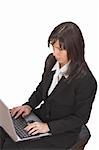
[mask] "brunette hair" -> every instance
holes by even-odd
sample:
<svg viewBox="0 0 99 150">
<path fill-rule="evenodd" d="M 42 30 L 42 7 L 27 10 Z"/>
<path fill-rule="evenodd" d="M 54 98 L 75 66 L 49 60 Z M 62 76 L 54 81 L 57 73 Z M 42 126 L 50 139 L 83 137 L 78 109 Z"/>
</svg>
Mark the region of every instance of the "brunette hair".
<svg viewBox="0 0 99 150">
<path fill-rule="evenodd" d="M 68 68 L 68 70 L 66 74 L 70 75 L 69 76 L 68 80 L 69 79 L 73 79 L 75 77 L 80 77 L 85 74 L 86 62 L 85 63 L 84 52 L 85 46 L 84 39 L 82 33 L 80 29 L 75 23 L 71 22 L 64 22 L 55 27 L 53 31 L 51 33 L 48 39 L 48 47 L 49 47 L 51 43 L 53 45 L 58 39 L 59 41 L 59 42 L 61 50 L 64 49 L 68 50 L 67 51 L 69 61 L 70 60 L 71 60 L 70 64 Z"/>
</svg>

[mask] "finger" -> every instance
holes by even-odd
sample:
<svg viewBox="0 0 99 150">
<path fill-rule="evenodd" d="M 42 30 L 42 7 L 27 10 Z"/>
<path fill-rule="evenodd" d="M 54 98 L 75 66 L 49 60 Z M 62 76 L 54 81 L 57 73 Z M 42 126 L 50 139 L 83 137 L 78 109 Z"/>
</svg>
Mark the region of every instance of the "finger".
<svg viewBox="0 0 99 150">
<path fill-rule="evenodd" d="M 28 133 L 29 135 L 38 130 L 38 128 L 36 127 L 32 128 Z"/>
<path fill-rule="evenodd" d="M 14 117 L 15 115 L 19 110 L 19 108 L 16 108 L 16 107 L 12 109 L 11 112 L 11 116 Z"/>
<path fill-rule="evenodd" d="M 22 115 L 22 117 L 24 117 L 29 114 L 27 112 L 23 112 Z"/>
<path fill-rule="evenodd" d="M 14 108 L 10 109 L 11 116 L 12 114 L 13 116 L 15 109 L 15 108 Z"/>
<path fill-rule="evenodd" d="M 19 110 L 15 116 L 15 120 L 16 119 L 23 113 L 23 110 Z"/>
<path fill-rule="evenodd" d="M 33 132 L 32 135 L 35 135 L 39 133 L 39 130 L 37 130 Z"/>
<path fill-rule="evenodd" d="M 35 125 L 34 123 L 29 123 L 28 126 L 27 126 L 23 129 L 27 131 L 27 132 L 36 126 Z"/>
</svg>

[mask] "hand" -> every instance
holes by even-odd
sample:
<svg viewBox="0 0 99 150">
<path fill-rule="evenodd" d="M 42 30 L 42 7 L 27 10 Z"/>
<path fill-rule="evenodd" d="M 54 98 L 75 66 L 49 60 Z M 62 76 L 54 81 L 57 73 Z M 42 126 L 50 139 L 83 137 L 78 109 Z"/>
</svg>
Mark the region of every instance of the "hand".
<svg viewBox="0 0 99 150">
<path fill-rule="evenodd" d="M 32 122 L 34 123 L 29 123 L 28 126 L 27 126 L 23 129 L 25 130 L 29 133 L 27 134 L 34 135 L 40 133 L 46 133 L 50 131 L 49 127 L 48 127 L 47 123 L 37 122 Z"/>
<path fill-rule="evenodd" d="M 32 109 L 29 105 L 22 105 L 24 106 L 15 107 L 10 110 L 12 118 L 13 117 L 15 116 L 15 118 L 18 118 L 21 114 L 23 118 L 25 116 L 29 114 L 30 114 L 30 113 Z"/>
</svg>

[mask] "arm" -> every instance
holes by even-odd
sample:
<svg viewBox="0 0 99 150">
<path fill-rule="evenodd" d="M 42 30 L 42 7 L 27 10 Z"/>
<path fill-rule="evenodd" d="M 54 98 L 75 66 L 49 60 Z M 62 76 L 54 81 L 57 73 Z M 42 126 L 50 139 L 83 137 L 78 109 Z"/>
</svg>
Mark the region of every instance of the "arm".
<svg viewBox="0 0 99 150">
<path fill-rule="evenodd" d="M 42 102 L 42 87 L 43 81 L 41 81 L 34 92 L 32 94 L 28 100 L 29 101 L 23 104 L 24 105 L 28 105 L 33 109 L 37 106 Z"/>
<path fill-rule="evenodd" d="M 49 125 L 50 130 L 53 135 L 66 132 L 71 131 L 75 129 L 80 127 L 81 125 L 86 124 L 90 116 L 93 100 L 94 100 L 97 86 L 96 81 L 94 79 L 87 76 L 88 77 L 84 77 L 80 82 L 78 86 L 76 87 L 75 92 L 75 103 L 74 108 L 75 106 L 74 112 L 73 114 L 67 117 L 63 118 L 59 120 L 55 120 L 50 122 L 48 122 L 48 127 Z"/>
<path fill-rule="evenodd" d="M 24 104 L 22 105 L 28 105 L 33 108 L 33 109 L 41 103 L 43 99 L 43 80 L 47 75 L 49 71 L 50 71 L 56 60 L 55 59 L 52 54 L 53 53 L 49 54 L 45 61 L 44 72 L 42 76 L 42 80 L 41 81 L 34 92 L 33 92 L 28 101 L 29 102 L 27 102 Z"/>
<path fill-rule="evenodd" d="M 24 103 L 22 106 L 14 107 L 14 108 L 9 111 L 11 111 L 11 115 L 14 117 L 15 115 L 15 118 L 19 117 L 20 115 L 24 116 L 28 115 L 31 111 L 33 109 L 41 103 L 43 99 L 43 81 L 45 77 L 46 77 L 48 73 L 55 61 L 55 60 L 52 54 L 49 54 L 45 62 L 44 72 L 42 76 L 42 80 L 41 81 L 34 92 L 33 92 L 28 101 L 29 102 Z M 46 124 L 45 126 L 47 126 Z"/>
</svg>

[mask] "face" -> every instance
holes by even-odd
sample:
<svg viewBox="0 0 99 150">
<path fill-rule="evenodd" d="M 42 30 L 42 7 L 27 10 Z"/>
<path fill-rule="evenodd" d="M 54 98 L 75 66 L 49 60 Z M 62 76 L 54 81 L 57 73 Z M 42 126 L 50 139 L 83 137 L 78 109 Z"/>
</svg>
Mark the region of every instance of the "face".
<svg viewBox="0 0 99 150">
<path fill-rule="evenodd" d="M 63 66 L 69 61 L 68 58 L 67 54 L 67 50 L 63 49 L 61 49 L 59 44 L 59 40 L 57 40 L 53 45 L 53 57 L 54 55 L 56 59 L 59 63 L 61 67 Z"/>
</svg>

